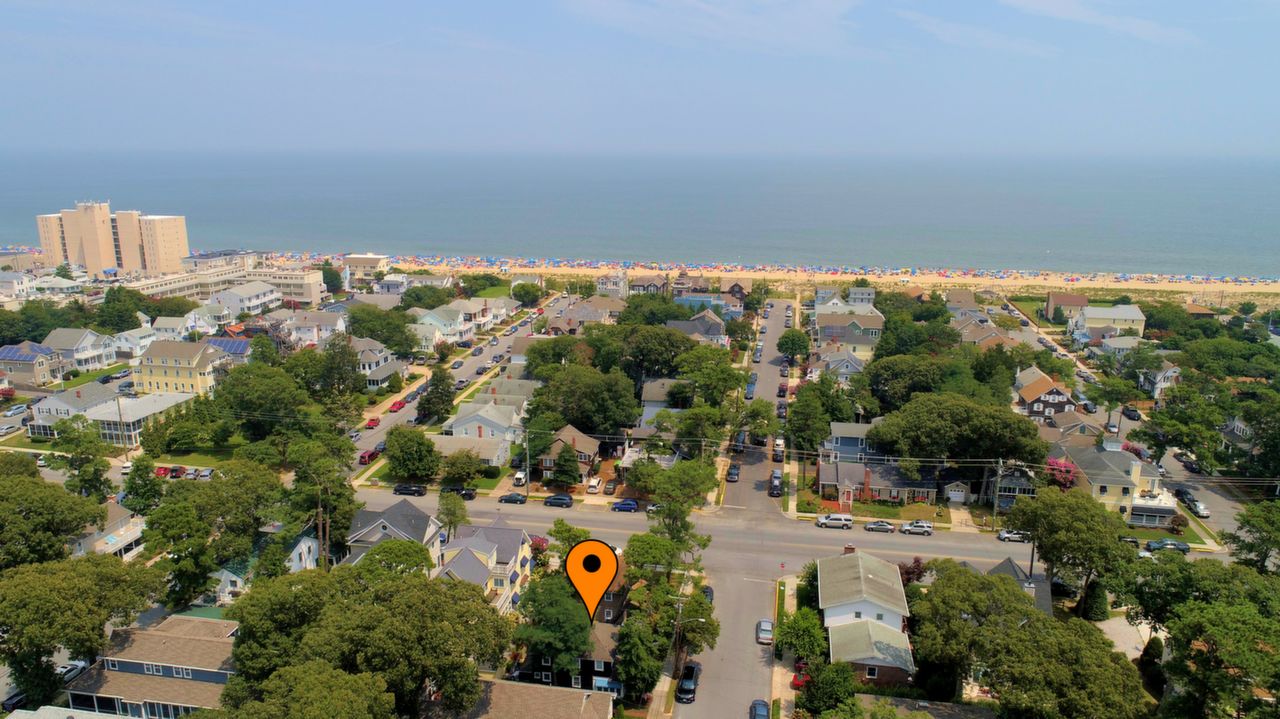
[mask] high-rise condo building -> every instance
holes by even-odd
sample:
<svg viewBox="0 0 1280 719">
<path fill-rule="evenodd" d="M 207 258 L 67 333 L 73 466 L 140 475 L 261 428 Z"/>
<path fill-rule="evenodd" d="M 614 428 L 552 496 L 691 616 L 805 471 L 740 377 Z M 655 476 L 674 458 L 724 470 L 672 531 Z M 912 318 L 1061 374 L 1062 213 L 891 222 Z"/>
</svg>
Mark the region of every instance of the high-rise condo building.
<svg viewBox="0 0 1280 719">
<path fill-rule="evenodd" d="M 144 215 L 136 211 L 119 211 L 113 214 L 107 202 L 79 202 L 74 209 L 65 209 L 56 214 L 39 215 L 36 219 L 39 237 L 46 263 L 53 265 L 65 263 L 82 266 L 90 276 L 101 277 L 114 273 L 150 276 L 183 271 L 182 259 L 190 254 L 184 216 Z"/>
</svg>

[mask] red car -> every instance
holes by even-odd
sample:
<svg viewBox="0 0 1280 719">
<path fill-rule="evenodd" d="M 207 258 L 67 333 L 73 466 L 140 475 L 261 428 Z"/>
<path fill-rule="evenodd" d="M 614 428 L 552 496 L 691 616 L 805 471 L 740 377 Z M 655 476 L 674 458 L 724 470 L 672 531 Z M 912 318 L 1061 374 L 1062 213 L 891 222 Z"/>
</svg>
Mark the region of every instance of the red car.
<svg viewBox="0 0 1280 719">
<path fill-rule="evenodd" d="M 391 412 L 398 412 L 403 409 L 406 405 L 405 401 L 397 400 L 390 405 L 389 410 Z"/>
<path fill-rule="evenodd" d="M 161 478 L 167 478 L 169 475 L 169 467 L 156 467 L 154 473 L 156 477 Z"/>
<path fill-rule="evenodd" d="M 380 425 L 380 421 L 377 417 L 369 419 L 366 423 L 366 429 L 371 429 L 376 427 Z"/>
<path fill-rule="evenodd" d="M 796 690 L 801 690 L 810 680 L 810 676 L 807 674 L 794 674 L 790 684 L 791 689 Z"/>
</svg>

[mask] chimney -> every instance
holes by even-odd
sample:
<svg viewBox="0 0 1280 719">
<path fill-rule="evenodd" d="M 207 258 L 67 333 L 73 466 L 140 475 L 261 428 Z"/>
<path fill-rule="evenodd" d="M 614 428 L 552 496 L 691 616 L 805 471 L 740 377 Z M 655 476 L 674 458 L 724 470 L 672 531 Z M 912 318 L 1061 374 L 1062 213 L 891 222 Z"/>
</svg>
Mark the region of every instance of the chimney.
<svg viewBox="0 0 1280 719">
<path fill-rule="evenodd" d="M 857 545 L 850 543 L 844 545 L 842 555 L 855 554 L 857 551 Z"/>
<path fill-rule="evenodd" d="M 1137 488 L 1141 488 L 1143 483 L 1142 480 L 1142 462 L 1135 459 L 1130 462 L 1130 478 Z M 1152 489 L 1156 489 L 1154 485 Z"/>
</svg>

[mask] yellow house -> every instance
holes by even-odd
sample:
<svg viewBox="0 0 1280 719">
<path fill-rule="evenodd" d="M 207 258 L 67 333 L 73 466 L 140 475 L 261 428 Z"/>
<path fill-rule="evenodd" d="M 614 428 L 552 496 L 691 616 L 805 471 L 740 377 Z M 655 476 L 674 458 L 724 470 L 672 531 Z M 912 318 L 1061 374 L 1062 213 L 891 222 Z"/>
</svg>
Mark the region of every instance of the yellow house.
<svg viewBox="0 0 1280 719">
<path fill-rule="evenodd" d="M 512 610 L 518 604 L 520 595 L 529 581 L 533 567 L 532 544 L 530 537 L 524 530 L 509 525 L 501 517 L 487 526 L 462 525 L 458 527 L 448 543 L 443 547 L 441 565 L 438 576 L 447 576 L 481 586 L 491 604 L 502 613 Z"/>
<path fill-rule="evenodd" d="M 1143 334 L 1145 327 L 1145 317 L 1137 305 L 1116 305 L 1111 307 L 1087 306 L 1081 309 L 1070 321 L 1069 328 L 1073 334 L 1095 328 L 1114 327 L 1122 333 L 1127 329 L 1134 329 L 1139 337 Z"/>
<path fill-rule="evenodd" d="M 139 364 L 133 373 L 135 391 L 144 393 L 157 392 L 176 392 L 196 394 L 208 394 L 215 386 L 215 370 L 230 358 L 225 352 L 205 342 L 188 342 L 169 340 L 157 340 L 152 343 L 139 359 Z"/>
</svg>

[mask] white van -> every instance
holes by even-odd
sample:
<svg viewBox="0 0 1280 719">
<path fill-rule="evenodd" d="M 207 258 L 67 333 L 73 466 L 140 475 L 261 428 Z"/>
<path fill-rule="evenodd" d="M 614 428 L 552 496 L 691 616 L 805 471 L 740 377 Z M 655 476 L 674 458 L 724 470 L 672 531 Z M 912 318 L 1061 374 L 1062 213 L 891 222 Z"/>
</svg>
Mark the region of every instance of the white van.
<svg viewBox="0 0 1280 719">
<path fill-rule="evenodd" d="M 600 492 L 601 484 L 601 480 L 599 476 L 589 478 L 587 485 L 587 493 L 592 494 L 596 494 Z"/>
</svg>

